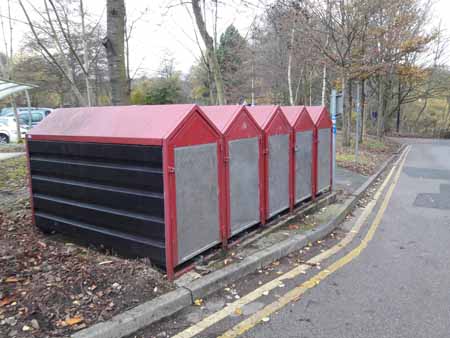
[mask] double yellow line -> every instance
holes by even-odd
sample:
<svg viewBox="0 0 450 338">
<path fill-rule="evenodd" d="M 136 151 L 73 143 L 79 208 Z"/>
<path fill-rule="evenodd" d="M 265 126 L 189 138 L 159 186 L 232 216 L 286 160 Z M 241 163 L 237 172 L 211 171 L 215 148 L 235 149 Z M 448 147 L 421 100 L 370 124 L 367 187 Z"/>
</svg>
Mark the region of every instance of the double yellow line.
<svg viewBox="0 0 450 338">
<path fill-rule="evenodd" d="M 319 284 L 323 280 L 333 273 L 347 264 L 360 255 L 373 237 L 383 217 L 401 173 L 409 148 L 407 148 L 397 162 L 393 167 L 384 181 L 375 194 L 373 199 L 365 208 L 346 237 L 333 247 L 309 260 L 306 264 L 302 264 L 256 289 L 243 297 L 211 315 L 194 325 L 177 334 L 172 338 L 191 338 L 232 314 L 237 312 L 243 306 L 263 296 L 280 285 L 283 280 L 291 279 L 308 270 L 311 266 L 319 263 L 335 254 L 350 243 L 359 232 L 376 205 L 395 172 L 395 177 L 391 183 L 384 199 L 366 235 L 357 247 L 322 271 L 290 291 L 272 303 L 252 315 L 221 335 L 220 338 L 230 338 L 239 336 L 253 328 L 276 311 L 278 311 L 290 303 L 297 300 L 308 290 Z"/>
</svg>

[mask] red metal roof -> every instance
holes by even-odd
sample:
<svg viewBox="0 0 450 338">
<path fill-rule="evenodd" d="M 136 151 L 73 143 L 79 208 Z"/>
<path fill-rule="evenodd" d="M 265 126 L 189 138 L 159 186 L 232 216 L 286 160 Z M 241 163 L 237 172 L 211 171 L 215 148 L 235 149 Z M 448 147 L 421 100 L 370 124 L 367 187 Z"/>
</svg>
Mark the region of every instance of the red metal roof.
<svg viewBox="0 0 450 338">
<path fill-rule="evenodd" d="M 314 128 L 315 125 L 312 119 L 305 106 L 282 106 L 282 110 L 290 124 L 296 131 L 302 131 L 315 129 Z"/>
<path fill-rule="evenodd" d="M 317 123 L 321 117 L 322 113 L 327 109 L 323 106 L 307 106 L 306 108 L 310 115 L 312 120 L 313 120 L 314 124 L 318 124 Z"/>
<path fill-rule="evenodd" d="M 181 104 L 177 105 L 159 105 L 125 106 L 91 107 L 67 108 L 57 109 L 39 124 L 30 131 L 31 137 L 40 135 L 51 136 L 76 137 L 95 139 L 95 138 L 114 139 L 134 139 L 161 140 L 167 138 L 183 120 L 190 113 L 196 108 L 200 111 L 197 105 L 189 104 Z"/>
<path fill-rule="evenodd" d="M 255 106 L 247 107 L 247 108 L 252 115 L 256 122 L 257 122 L 261 129 L 265 129 L 265 128 L 270 121 L 273 115 L 279 107 L 280 106 L 272 105 L 262 105 L 260 106 Z"/>
<path fill-rule="evenodd" d="M 306 111 L 306 107 L 304 106 L 284 106 L 281 108 L 292 127 L 294 125 L 303 111 Z"/>
<path fill-rule="evenodd" d="M 328 112 L 327 108 L 323 106 L 307 106 L 306 108 L 314 123 L 317 128 L 328 128 L 332 126 L 332 122 Z"/>
<path fill-rule="evenodd" d="M 244 106 L 236 105 L 218 105 L 214 106 L 202 106 L 201 108 L 207 116 L 216 126 L 222 133 L 224 133 L 237 114 L 243 109 L 245 109 Z"/>
</svg>

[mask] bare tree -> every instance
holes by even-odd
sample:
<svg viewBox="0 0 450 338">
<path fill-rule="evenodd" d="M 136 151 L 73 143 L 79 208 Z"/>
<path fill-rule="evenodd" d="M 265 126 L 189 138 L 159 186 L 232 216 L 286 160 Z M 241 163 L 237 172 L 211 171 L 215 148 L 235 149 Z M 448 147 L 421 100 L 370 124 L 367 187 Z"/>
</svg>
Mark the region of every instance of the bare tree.
<svg viewBox="0 0 450 338">
<path fill-rule="evenodd" d="M 125 20 L 125 58 L 127 78 L 128 90 L 128 94 L 131 94 L 131 89 L 132 81 L 140 68 L 140 64 L 136 67 L 133 75 L 131 74 L 130 55 L 130 42 L 132 34 L 135 29 L 136 25 L 145 15 L 148 11 L 148 8 L 143 9 L 136 17 L 130 19 L 129 15 L 126 15 Z M 143 59 L 141 62 L 142 63 Z"/>
<path fill-rule="evenodd" d="M 107 52 L 108 65 L 111 89 L 111 101 L 113 105 L 121 105 L 128 104 L 129 100 L 127 73 L 125 62 L 125 22 L 126 12 L 124 0 L 107 0 L 107 35 L 103 42 Z"/>
<path fill-rule="evenodd" d="M 70 85 L 71 91 L 75 97 L 79 105 L 92 105 L 90 78 L 90 66 L 89 57 L 90 47 L 88 41 L 96 32 L 98 24 L 94 26 L 90 32 L 87 32 L 85 20 L 85 13 L 82 0 L 79 0 L 79 10 L 81 18 L 81 37 L 82 45 L 80 49 L 77 40 L 79 36 L 74 36 L 72 30 L 76 25 L 70 18 L 68 11 L 69 2 L 54 0 L 44 0 L 44 9 L 37 8 L 30 2 L 26 8 L 22 0 L 18 0 L 26 19 L 33 37 L 36 43 L 36 49 L 41 53 L 42 57 L 55 66 Z M 82 87 L 77 79 L 77 68 L 83 75 L 86 90 L 86 95 L 82 94 Z M 39 23 L 33 22 L 29 13 L 29 6 L 33 10 L 33 14 L 40 18 Z"/>
<path fill-rule="evenodd" d="M 222 105 L 225 104 L 224 87 L 222 76 L 217 56 L 217 51 L 214 39 L 210 35 L 207 30 L 204 13 L 202 13 L 202 9 L 199 0 L 192 0 L 192 8 L 197 26 L 198 29 L 206 48 L 206 56 L 211 69 L 213 73 L 214 80 L 216 88 L 217 98 L 218 104 Z M 216 17 L 217 15 L 217 7 L 216 8 Z M 215 0 L 216 4 L 217 5 L 217 0 Z"/>
<path fill-rule="evenodd" d="M 4 65 L 1 59 L 0 62 L 0 70 L 4 78 L 11 80 L 13 77 L 13 29 L 11 11 L 11 4 L 9 0 L 7 2 L 7 13 L 9 33 L 9 39 L 7 39 L 6 34 L 5 26 L 2 14 L 0 10 L 0 22 L 3 33 L 3 37 L 5 49 L 5 61 Z M 21 130 L 19 116 L 16 106 L 16 96 L 13 94 L 10 98 L 10 102 L 13 109 L 14 114 L 16 123 L 16 130 L 17 136 L 19 143 L 21 140 Z"/>
<path fill-rule="evenodd" d="M 92 105 L 91 93 L 91 89 L 89 75 L 89 67 L 90 69 L 89 60 L 89 56 L 88 49 L 89 51 L 88 40 L 86 31 L 85 18 L 85 13 L 83 4 L 83 0 L 79 0 L 79 4 L 81 21 L 82 36 L 83 50 L 83 57 L 85 73 L 86 93 L 88 106 Z"/>
<path fill-rule="evenodd" d="M 288 78 L 287 77 L 288 82 L 289 96 L 289 102 L 291 106 L 295 105 L 293 89 L 292 78 L 292 66 L 294 49 L 293 46 L 294 45 L 295 29 L 296 20 L 294 20 L 294 23 L 291 32 L 290 42 L 288 46 L 288 68 L 287 72 Z"/>
</svg>

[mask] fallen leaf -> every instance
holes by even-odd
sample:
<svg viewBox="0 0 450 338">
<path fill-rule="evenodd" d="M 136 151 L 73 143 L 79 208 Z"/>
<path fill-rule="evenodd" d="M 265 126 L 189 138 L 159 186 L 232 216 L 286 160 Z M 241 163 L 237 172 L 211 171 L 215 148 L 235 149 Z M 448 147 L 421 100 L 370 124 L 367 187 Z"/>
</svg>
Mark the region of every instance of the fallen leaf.
<svg viewBox="0 0 450 338">
<path fill-rule="evenodd" d="M 239 316 L 242 315 L 242 309 L 240 308 L 236 308 L 234 312 L 235 314 Z"/>
<path fill-rule="evenodd" d="M 99 265 L 104 265 L 113 263 L 113 261 L 109 260 L 108 261 L 104 261 L 99 263 Z"/>
<path fill-rule="evenodd" d="M 83 317 L 79 316 L 74 316 L 76 317 L 72 317 L 65 320 L 65 323 L 70 326 L 72 326 L 82 322 L 84 320 Z"/>
<path fill-rule="evenodd" d="M 5 282 L 8 283 L 16 283 L 20 281 L 15 277 L 9 277 L 7 278 L 6 278 Z"/>
<path fill-rule="evenodd" d="M 289 230 L 298 230 L 299 228 L 299 226 L 295 224 L 292 224 L 288 226 Z"/>
<path fill-rule="evenodd" d="M 6 306 L 7 305 L 15 301 L 14 300 L 12 297 L 6 297 L 0 300 L 0 307 Z"/>
<path fill-rule="evenodd" d="M 268 317 L 264 317 L 261 319 L 263 322 L 267 322 L 270 321 L 270 318 Z"/>
<path fill-rule="evenodd" d="M 202 306 L 203 302 L 203 300 L 201 299 L 196 299 L 194 302 L 195 305 L 198 306 Z"/>
<path fill-rule="evenodd" d="M 41 241 L 38 241 L 37 243 L 41 248 L 46 249 L 47 248 L 47 244 Z"/>
</svg>

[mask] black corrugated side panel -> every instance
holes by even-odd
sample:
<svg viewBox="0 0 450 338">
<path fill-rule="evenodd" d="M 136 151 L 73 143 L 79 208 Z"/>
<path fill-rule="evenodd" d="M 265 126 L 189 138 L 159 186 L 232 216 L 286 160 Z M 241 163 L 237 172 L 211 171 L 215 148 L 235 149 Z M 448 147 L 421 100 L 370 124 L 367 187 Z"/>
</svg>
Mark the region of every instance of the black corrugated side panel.
<svg viewBox="0 0 450 338">
<path fill-rule="evenodd" d="M 52 230 L 76 237 L 88 242 L 110 248 L 121 254 L 133 257 L 149 257 L 156 265 L 165 266 L 165 236 L 164 213 L 162 157 L 162 148 L 157 146 L 148 146 L 28 140 L 36 225 L 46 231 Z"/>
</svg>

